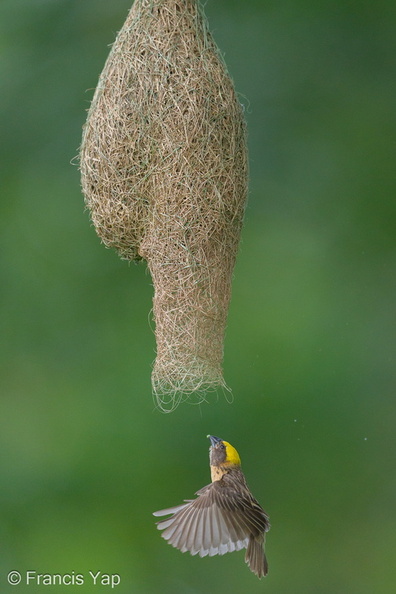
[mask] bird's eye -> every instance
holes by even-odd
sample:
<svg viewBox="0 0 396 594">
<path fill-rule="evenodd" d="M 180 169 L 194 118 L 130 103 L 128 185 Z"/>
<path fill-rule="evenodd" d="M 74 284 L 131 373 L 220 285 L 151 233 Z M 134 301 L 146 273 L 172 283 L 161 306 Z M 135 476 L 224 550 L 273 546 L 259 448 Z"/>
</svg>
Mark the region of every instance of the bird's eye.
<svg viewBox="0 0 396 594">
<path fill-rule="evenodd" d="M 220 445 L 220 449 L 225 450 L 225 446 L 222 442 Z"/>
</svg>

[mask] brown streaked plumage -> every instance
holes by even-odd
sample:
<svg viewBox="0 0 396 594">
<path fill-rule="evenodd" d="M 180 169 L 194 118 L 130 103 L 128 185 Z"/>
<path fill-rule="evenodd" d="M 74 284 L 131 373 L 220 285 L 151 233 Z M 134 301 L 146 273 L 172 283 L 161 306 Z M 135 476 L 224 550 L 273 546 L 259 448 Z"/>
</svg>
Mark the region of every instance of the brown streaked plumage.
<svg viewBox="0 0 396 594">
<path fill-rule="evenodd" d="M 268 573 L 268 563 L 264 552 L 265 534 L 270 528 L 269 518 L 251 493 L 242 472 L 239 454 L 229 443 L 213 436 L 207 436 L 211 439 L 210 460 L 212 482 L 196 492 L 197 498 L 193 500 L 187 500 L 181 505 L 155 512 L 155 516 L 164 516 L 172 513 L 170 518 L 157 522 L 157 528 L 163 531 L 161 535 L 170 544 L 183 552 L 189 551 L 193 555 L 208 556 L 221 555 L 246 548 L 245 560 L 252 572 L 260 578 Z"/>
</svg>

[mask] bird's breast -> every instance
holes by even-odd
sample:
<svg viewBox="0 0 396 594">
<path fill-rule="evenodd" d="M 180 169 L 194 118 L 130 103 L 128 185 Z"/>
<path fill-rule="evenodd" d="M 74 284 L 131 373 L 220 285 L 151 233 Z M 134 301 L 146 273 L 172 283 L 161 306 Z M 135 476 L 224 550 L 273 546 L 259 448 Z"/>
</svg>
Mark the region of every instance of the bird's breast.
<svg viewBox="0 0 396 594">
<path fill-rule="evenodd" d="M 223 468 L 218 466 L 215 466 L 211 465 L 211 478 L 212 482 L 218 481 L 222 479 L 222 478 L 226 472 L 227 471 Z"/>
</svg>

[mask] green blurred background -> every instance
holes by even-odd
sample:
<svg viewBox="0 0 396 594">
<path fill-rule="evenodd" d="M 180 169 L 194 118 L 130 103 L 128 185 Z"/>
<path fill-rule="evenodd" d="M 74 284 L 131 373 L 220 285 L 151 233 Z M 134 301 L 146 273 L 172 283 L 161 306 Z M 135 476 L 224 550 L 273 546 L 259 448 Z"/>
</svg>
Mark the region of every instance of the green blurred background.
<svg viewBox="0 0 396 594">
<path fill-rule="evenodd" d="M 395 196 L 396 6 L 394 0 L 372 2 L 326 1 L 209 0 L 205 10 L 247 110 L 252 187 L 236 270 L 225 347 L 225 376 L 235 395 L 232 405 L 221 395 L 200 406 L 184 404 L 167 416 L 154 409 L 149 380 L 155 345 L 150 323 L 152 285 L 144 265 L 129 265 L 101 245 L 84 210 L 77 166 L 69 164 L 77 153 L 87 109 L 109 49 L 129 10 L 130 0 L 0 0 L 1 201 L 0 205 L 1 393 L 0 427 L 1 521 L 0 592 L 109 591 L 110 587 L 92 586 L 87 572 L 120 573 L 119 593 L 157 593 L 386 594 L 396 592 L 395 288 L 396 270 Z M 267 539 L 270 575 L 260 583 L 245 565 L 242 552 L 209 559 L 183 555 L 160 539 L 151 511 L 180 503 L 209 481 L 207 433 L 227 438 L 239 450 L 251 489 L 271 516 L 272 528 Z M 84 586 L 7 586 L 6 575 L 9 570 L 85 574 Z"/>
</svg>

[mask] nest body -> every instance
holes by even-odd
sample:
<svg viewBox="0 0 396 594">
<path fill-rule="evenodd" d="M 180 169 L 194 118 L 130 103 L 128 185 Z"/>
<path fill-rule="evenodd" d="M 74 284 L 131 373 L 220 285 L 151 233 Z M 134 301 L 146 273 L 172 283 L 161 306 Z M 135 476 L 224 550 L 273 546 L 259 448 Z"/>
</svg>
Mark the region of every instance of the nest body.
<svg viewBox="0 0 396 594">
<path fill-rule="evenodd" d="M 201 8 L 195 0 L 136 0 L 110 52 L 96 90 L 84 129 L 80 160 L 83 191 L 96 231 L 106 246 L 116 248 L 122 258 L 130 260 L 145 258 L 154 283 L 153 309 L 156 328 L 157 355 L 152 374 L 153 389 L 162 406 L 168 397 L 171 407 L 177 394 L 202 394 L 224 384 L 222 369 L 224 333 L 230 296 L 232 275 L 240 235 L 247 192 L 247 153 L 243 112 L 220 54 L 210 34 Z"/>
</svg>

